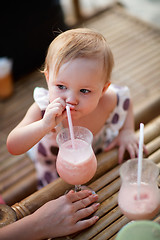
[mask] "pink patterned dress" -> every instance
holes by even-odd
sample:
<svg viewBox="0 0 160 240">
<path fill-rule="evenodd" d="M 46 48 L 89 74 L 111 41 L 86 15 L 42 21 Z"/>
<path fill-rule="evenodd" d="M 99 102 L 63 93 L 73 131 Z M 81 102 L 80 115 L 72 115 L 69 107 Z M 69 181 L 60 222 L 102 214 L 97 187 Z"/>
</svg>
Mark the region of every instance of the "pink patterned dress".
<svg viewBox="0 0 160 240">
<path fill-rule="evenodd" d="M 56 138 L 57 132 L 63 127 L 61 124 L 56 127 L 56 132 L 51 132 L 47 134 L 34 146 L 27 152 L 30 157 L 34 162 L 37 173 L 38 183 L 38 190 L 56 179 L 58 176 L 56 169 L 56 160 L 58 152 L 58 146 L 56 142 Z M 115 108 L 107 120 L 105 124 L 102 128 L 94 137 L 92 146 L 96 154 L 102 152 L 114 138 L 118 135 L 119 131 L 123 126 L 126 118 L 129 106 L 130 100 L 130 95 L 128 87 L 124 86 L 119 86 L 111 84 L 109 88 L 116 92 L 117 98 L 117 104 Z M 48 106 L 49 102 L 48 90 L 41 88 L 36 87 L 34 91 L 34 99 L 38 105 L 41 110 L 42 114 L 42 119 L 45 112 L 46 107 Z"/>
</svg>

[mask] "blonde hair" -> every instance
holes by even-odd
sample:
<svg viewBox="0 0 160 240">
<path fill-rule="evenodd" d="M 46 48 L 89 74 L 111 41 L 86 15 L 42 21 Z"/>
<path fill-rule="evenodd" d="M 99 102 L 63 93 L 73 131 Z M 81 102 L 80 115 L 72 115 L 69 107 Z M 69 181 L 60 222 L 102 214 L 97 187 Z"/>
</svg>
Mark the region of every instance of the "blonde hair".
<svg viewBox="0 0 160 240">
<path fill-rule="evenodd" d="M 75 29 L 72 29 L 58 35 L 51 43 L 48 49 L 47 55 L 45 60 L 45 64 L 44 71 L 49 71 L 49 66 L 54 63 L 54 71 L 55 75 L 57 75 L 60 68 L 63 64 L 71 60 L 78 58 L 93 58 L 102 60 L 103 64 L 103 67 L 105 75 L 105 80 L 106 82 L 110 80 L 112 70 L 114 63 L 113 55 L 112 54 L 111 50 L 102 34 L 86 28 L 79 28 Z"/>
</svg>

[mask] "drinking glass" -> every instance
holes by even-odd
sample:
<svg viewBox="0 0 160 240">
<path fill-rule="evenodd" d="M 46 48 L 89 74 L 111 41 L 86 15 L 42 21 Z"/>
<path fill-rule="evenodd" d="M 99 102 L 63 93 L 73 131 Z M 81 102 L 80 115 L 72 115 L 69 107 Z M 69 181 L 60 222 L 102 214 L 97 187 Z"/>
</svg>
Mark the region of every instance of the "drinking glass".
<svg viewBox="0 0 160 240">
<path fill-rule="evenodd" d="M 159 212 L 160 208 L 160 191 L 157 185 L 157 178 L 159 174 L 159 168 L 150 160 L 146 159 L 142 159 L 142 165 L 141 182 L 139 186 L 139 191 L 140 195 L 138 199 L 138 197 L 137 170 L 138 172 L 138 159 L 131 159 L 122 164 L 120 171 L 120 175 L 122 182 L 120 190 L 118 196 L 118 203 L 121 210 L 123 214 L 131 220 L 140 220 L 151 219 Z"/>
<path fill-rule="evenodd" d="M 143 220 L 139 221 L 132 221 L 127 224 L 123 227 L 122 228 L 118 233 L 115 239 L 116 240 L 153 240 L 159 240 L 160 238 L 160 225 L 159 223 L 147 220 Z"/>
<path fill-rule="evenodd" d="M 73 127 L 74 135 L 74 146 L 72 143 L 69 129 L 67 128 L 62 129 L 58 134 L 56 139 L 59 146 L 59 150 L 56 163 L 57 172 L 64 181 L 70 184 L 75 185 L 75 191 L 80 191 L 82 187 L 80 186 L 83 184 L 87 183 L 94 175 L 96 171 L 97 167 L 97 161 L 95 155 L 93 151 L 92 146 L 93 135 L 90 130 L 84 127 L 76 126 Z"/>
</svg>

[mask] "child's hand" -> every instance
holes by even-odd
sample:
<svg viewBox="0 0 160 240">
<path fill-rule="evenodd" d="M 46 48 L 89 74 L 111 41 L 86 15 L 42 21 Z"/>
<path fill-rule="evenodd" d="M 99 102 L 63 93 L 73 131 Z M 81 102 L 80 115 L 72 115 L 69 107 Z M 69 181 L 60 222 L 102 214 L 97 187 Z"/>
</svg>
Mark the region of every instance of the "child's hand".
<svg viewBox="0 0 160 240">
<path fill-rule="evenodd" d="M 50 131 L 66 117 L 66 112 L 65 110 L 66 104 L 64 100 L 60 98 L 58 98 L 56 99 L 50 103 L 46 109 L 43 119 L 43 123 L 45 128 L 49 131 Z"/>
<path fill-rule="evenodd" d="M 127 150 L 129 152 L 130 158 L 134 158 L 138 157 L 138 149 L 139 143 L 137 138 L 133 130 L 128 129 L 124 129 L 120 131 L 118 136 L 113 140 L 105 150 L 105 151 L 109 151 L 110 150 L 116 146 L 119 146 L 118 155 L 118 162 L 121 163 L 122 163 L 125 151 Z M 145 146 L 145 144 L 143 148 L 143 149 L 146 155 L 147 154 L 147 150 Z"/>
</svg>

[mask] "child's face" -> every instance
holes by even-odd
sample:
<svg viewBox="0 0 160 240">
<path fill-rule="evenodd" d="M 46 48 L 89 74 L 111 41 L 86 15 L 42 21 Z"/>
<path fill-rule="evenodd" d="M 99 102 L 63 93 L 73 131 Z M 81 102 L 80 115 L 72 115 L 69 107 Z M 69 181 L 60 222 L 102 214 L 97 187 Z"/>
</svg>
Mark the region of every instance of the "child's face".
<svg viewBox="0 0 160 240">
<path fill-rule="evenodd" d="M 81 58 L 78 58 L 63 64 L 60 68 L 55 80 L 54 79 L 52 69 L 50 69 L 48 77 L 48 85 L 50 102 L 59 97 L 63 99 L 66 103 L 66 105 L 70 105 L 71 109 L 72 119 L 78 119 L 91 113 L 97 106 L 101 97 L 107 88 L 108 84 L 109 83 L 105 84 L 101 61 Z"/>
</svg>

